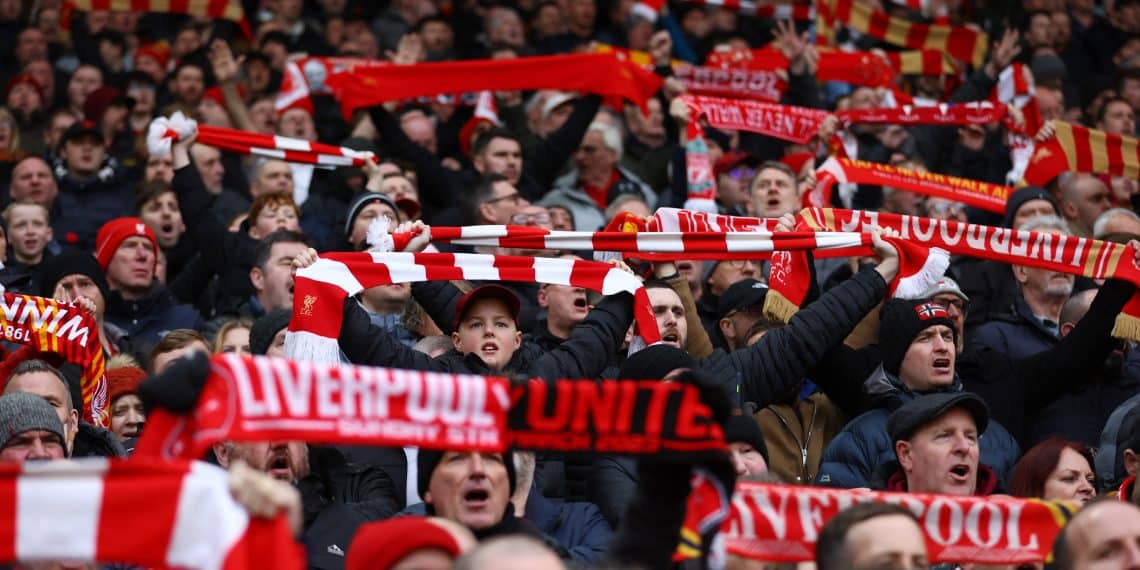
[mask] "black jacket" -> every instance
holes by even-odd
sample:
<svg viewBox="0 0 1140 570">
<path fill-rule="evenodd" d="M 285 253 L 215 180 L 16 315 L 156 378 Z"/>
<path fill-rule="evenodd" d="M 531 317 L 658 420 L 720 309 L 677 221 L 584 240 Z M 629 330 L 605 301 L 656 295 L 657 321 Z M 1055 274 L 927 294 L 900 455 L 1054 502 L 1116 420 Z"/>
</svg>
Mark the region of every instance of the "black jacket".
<svg viewBox="0 0 1140 570">
<path fill-rule="evenodd" d="M 304 522 L 302 537 L 308 553 L 309 567 L 325 570 L 343 568 L 344 556 L 358 527 L 363 523 L 391 517 L 398 511 L 399 498 L 404 491 L 395 489 L 390 478 L 380 469 L 349 464 L 341 453 L 332 448 L 311 447 L 310 452 L 310 474 L 297 483 L 302 499 Z"/>
<path fill-rule="evenodd" d="M 94 457 L 127 457 L 127 452 L 115 434 L 109 430 L 81 421 L 78 425 L 78 430 L 73 445 L 71 458 Z"/>
<path fill-rule="evenodd" d="M 475 354 L 463 355 L 453 350 L 436 358 L 432 358 L 403 345 L 382 329 L 371 324 L 366 314 L 352 298 L 345 303 L 344 318 L 339 339 L 340 347 L 352 363 L 418 370 L 487 375 L 516 374 L 553 380 L 561 378 L 596 378 L 610 362 L 612 353 L 621 346 L 632 319 L 632 296 L 626 293 L 609 296 L 596 306 L 566 341 L 554 350 L 546 351 L 533 343 L 523 342 L 503 371 L 493 371 Z M 427 298 L 413 292 L 417 300 L 437 323 L 453 323 L 454 312 L 449 316 L 444 315 L 438 299 L 446 300 L 456 296 L 457 288 L 449 282 L 433 282 L 443 293 Z"/>
</svg>

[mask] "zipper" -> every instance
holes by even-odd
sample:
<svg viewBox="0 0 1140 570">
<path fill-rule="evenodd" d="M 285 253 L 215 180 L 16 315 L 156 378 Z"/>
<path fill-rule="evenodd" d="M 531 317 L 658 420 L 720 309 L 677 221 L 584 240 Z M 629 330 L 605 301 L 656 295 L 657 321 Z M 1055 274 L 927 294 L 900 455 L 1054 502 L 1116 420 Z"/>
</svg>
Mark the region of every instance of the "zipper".
<svg viewBox="0 0 1140 570">
<path fill-rule="evenodd" d="M 806 446 L 797 434 L 795 430 L 792 429 L 789 422 L 774 408 L 770 408 L 775 416 L 777 417 L 791 435 L 801 450 L 801 482 L 806 474 L 807 476 L 806 470 L 808 450 Z M 810 438 L 811 429 L 809 425 L 808 437 Z M 814 407 L 813 409 L 813 422 L 814 420 Z"/>
</svg>

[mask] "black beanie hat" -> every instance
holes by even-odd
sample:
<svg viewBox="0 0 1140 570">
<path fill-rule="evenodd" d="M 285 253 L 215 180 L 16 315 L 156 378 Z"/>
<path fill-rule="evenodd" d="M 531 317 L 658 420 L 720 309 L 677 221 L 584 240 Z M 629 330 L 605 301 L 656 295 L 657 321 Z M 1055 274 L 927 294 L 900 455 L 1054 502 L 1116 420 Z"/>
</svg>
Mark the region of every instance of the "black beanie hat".
<svg viewBox="0 0 1140 570">
<path fill-rule="evenodd" d="M 767 465 L 769 461 L 769 455 L 765 440 L 759 425 L 751 415 L 731 415 L 723 426 L 723 430 L 726 443 L 746 443 L 752 445 L 764 459 Z"/>
<path fill-rule="evenodd" d="M 89 277 L 100 291 L 105 301 L 109 298 L 109 287 L 104 274 L 95 257 L 89 253 L 79 252 L 64 252 L 58 255 L 46 258 L 37 271 L 37 280 L 39 284 L 39 295 L 51 299 L 56 286 L 66 276 L 77 274 Z"/>
<path fill-rule="evenodd" d="M 428 490 L 432 474 L 446 452 L 435 450 L 421 449 L 417 453 L 417 489 L 421 498 L 424 499 Z M 509 449 L 503 456 L 508 479 L 509 493 L 513 495 L 517 484 L 515 467 L 512 453 Z M 433 514 L 432 505 L 427 505 L 429 514 Z"/>
<path fill-rule="evenodd" d="M 660 380 L 674 370 L 681 368 L 695 368 L 697 364 L 696 360 L 684 350 L 666 344 L 657 344 L 641 350 L 628 357 L 620 367 L 617 379 L 634 380 Z"/>
<path fill-rule="evenodd" d="M 362 192 L 351 202 L 347 211 L 347 219 L 344 231 L 345 238 L 348 238 L 352 233 L 354 222 L 364 208 L 370 204 L 375 202 L 379 202 L 387 205 L 398 217 L 400 210 L 396 203 L 387 195 L 378 192 L 366 191 Z"/>
<path fill-rule="evenodd" d="M 922 330 L 935 325 L 945 325 L 953 331 L 956 341 L 957 335 L 954 324 L 945 308 L 925 300 L 888 299 L 881 310 L 878 338 L 878 344 L 882 355 L 884 371 L 897 376 L 904 357 L 910 345 Z"/>
<path fill-rule="evenodd" d="M 1051 204 L 1055 212 L 1059 214 L 1059 209 L 1056 201 L 1050 193 L 1043 188 L 1038 186 L 1029 186 L 1018 189 L 1007 198 L 1005 213 L 1002 225 L 1007 228 L 1011 228 L 1018 209 L 1027 202 L 1034 200 L 1045 200 Z"/>
<path fill-rule="evenodd" d="M 272 344 L 274 336 L 289 324 L 291 317 L 291 309 L 277 309 L 264 315 L 256 320 L 251 327 L 249 335 L 249 344 L 251 353 L 255 355 L 265 355 Z"/>
</svg>

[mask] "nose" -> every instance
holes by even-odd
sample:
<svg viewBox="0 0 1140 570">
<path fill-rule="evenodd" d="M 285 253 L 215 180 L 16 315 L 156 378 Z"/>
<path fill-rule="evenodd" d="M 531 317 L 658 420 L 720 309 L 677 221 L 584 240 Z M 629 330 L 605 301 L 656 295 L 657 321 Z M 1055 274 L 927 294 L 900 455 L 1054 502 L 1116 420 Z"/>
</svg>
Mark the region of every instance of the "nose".
<svg viewBox="0 0 1140 570">
<path fill-rule="evenodd" d="M 42 439 L 36 437 L 28 450 L 26 457 L 28 459 L 49 459 L 50 455 L 43 443 Z"/>
<path fill-rule="evenodd" d="M 126 420 L 130 424 L 142 424 L 145 420 L 145 416 L 140 412 L 132 408 L 128 412 Z"/>
<path fill-rule="evenodd" d="M 1126 558 L 1126 564 L 1121 567 L 1126 568 L 1133 570 L 1140 570 L 1140 545 L 1133 542 L 1129 542 L 1126 547 L 1125 560 Z"/>
</svg>

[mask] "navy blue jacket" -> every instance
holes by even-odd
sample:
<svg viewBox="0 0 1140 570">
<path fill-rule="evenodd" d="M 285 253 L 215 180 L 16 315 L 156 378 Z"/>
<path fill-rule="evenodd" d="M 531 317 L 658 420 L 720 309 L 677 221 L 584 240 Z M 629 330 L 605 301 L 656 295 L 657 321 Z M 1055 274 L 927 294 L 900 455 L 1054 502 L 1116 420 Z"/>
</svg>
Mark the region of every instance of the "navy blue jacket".
<svg viewBox="0 0 1140 570">
<path fill-rule="evenodd" d="M 896 376 L 886 373 L 881 366 L 866 381 L 865 388 L 875 408 L 854 419 L 836 436 L 824 451 L 816 483 L 825 486 L 848 488 L 870 487 L 877 466 L 896 460 L 893 443 L 887 433 L 886 426 L 890 414 L 904 403 L 922 395 L 906 388 Z M 1002 482 L 1007 481 L 1020 455 L 1020 448 L 1012 436 L 996 421 L 991 420 L 986 430 L 980 437 L 980 462 L 993 468 Z M 947 390 L 962 391 L 961 383 L 956 380 Z"/>
<path fill-rule="evenodd" d="M 542 495 L 537 486 L 532 486 L 527 501 L 524 518 L 534 523 L 542 532 L 555 540 L 568 552 L 570 560 L 580 563 L 589 564 L 600 562 L 609 545 L 613 535 L 613 531 L 597 506 L 588 502 L 566 502 L 554 501 Z"/>
<path fill-rule="evenodd" d="M 1020 360 L 1054 347 L 1058 344 L 1059 338 L 1052 332 L 1048 330 L 1032 312 L 1023 296 L 1019 292 L 1013 304 L 1014 314 L 1001 315 L 974 330 L 970 339 L 970 344 L 991 349 L 1011 360 Z"/>
<path fill-rule="evenodd" d="M 201 317 L 193 307 L 178 302 L 166 286 L 156 281 L 152 285 L 150 292 L 142 299 L 131 301 L 124 300 L 119 291 L 111 291 L 106 300 L 105 318 L 107 322 L 123 330 L 129 338 L 151 344 L 155 343 L 169 331 L 182 328 L 199 329 L 201 324 Z"/>
</svg>

